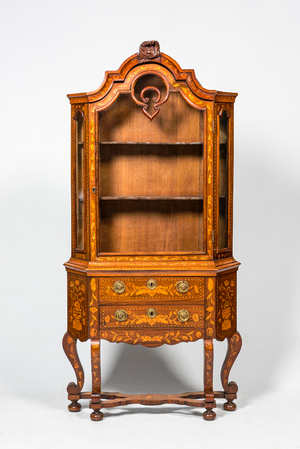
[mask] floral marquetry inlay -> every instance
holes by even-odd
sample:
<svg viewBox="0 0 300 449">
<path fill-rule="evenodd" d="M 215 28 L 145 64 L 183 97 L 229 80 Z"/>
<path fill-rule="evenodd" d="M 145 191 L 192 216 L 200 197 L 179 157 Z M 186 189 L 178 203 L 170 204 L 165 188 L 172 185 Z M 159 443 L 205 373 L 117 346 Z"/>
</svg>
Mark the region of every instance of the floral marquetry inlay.
<svg viewBox="0 0 300 449">
<path fill-rule="evenodd" d="M 225 338 L 229 338 L 233 335 L 236 330 L 236 272 L 230 274 L 219 276 L 217 279 L 217 339 L 222 340 Z"/>
<path fill-rule="evenodd" d="M 98 278 L 92 278 L 90 281 L 90 292 L 89 313 L 89 330 L 90 338 L 92 339 L 96 337 L 97 336 L 98 328 L 98 301 L 97 296 L 98 282 Z"/>
<path fill-rule="evenodd" d="M 189 319 L 185 322 L 181 322 L 178 318 L 178 312 L 183 308 L 181 307 L 156 306 L 156 315 L 150 317 L 147 313 L 148 307 L 143 307 L 127 306 L 123 308 L 126 313 L 126 319 L 122 321 L 117 321 L 115 315 L 118 308 L 113 306 L 100 306 L 100 328 L 124 328 L 137 327 L 141 328 L 145 327 L 149 328 L 150 327 L 196 327 L 201 329 L 204 327 L 203 312 L 203 306 L 195 307 L 191 307 L 185 306 L 189 314 Z"/>
<path fill-rule="evenodd" d="M 152 347 L 161 345 L 166 344 L 172 345 L 177 344 L 183 342 L 196 341 L 203 338 L 203 333 L 198 330 L 194 330 L 190 331 L 182 330 L 170 331 L 161 329 L 158 334 L 153 335 L 153 331 L 152 333 L 151 330 L 144 329 L 140 331 L 121 329 L 115 331 L 111 330 L 103 331 L 100 334 L 100 338 L 107 340 L 111 342 L 115 342 L 119 343 L 122 342 L 134 345 L 139 344 Z"/>
<path fill-rule="evenodd" d="M 90 106 L 90 112 L 89 135 L 89 143 L 90 141 L 89 154 L 90 163 L 89 166 L 89 175 L 90 183 L 89 187 L 90 199 L 90 245 L 91 257 L 93 260 L 96 256 L 96 216 L 95 193 L 92 191 L 95 187 L 95 178 L 96 174 L 95 159 L 95 121 L 94 123 L 95 106 Z"/>
<path fill-rule="evenodd" d="M 79 340 L 84 341 L 88 338 L 87 334 L 88 324 L 87 301 L 87 293 L 86 278 L 69 274 L 68 277 L 68 331 L 70 335 L 74 338 L 79 338 Z"/>
<path fill-rule="evenodd" d="M 204 278 L 198 278 L 184 278 L 189 284 L 189 288 L 187 292 L 183 293 L 178 291 L 176 287 L 177 283 L 183 279 L 176 278 L 156 278 L 157 286 L 153 289 L 147 287 L 147 278 L 121 278 L 126 288 L 122 294 L 116 293 L 113 287 L 116 280 L 115 278 L 101 278 L 100 281 L 101 301 L 112 301 L 117 300 L 119 301 L 131 299 L 144 299 L 151 298 L 159 300 L 180 299 L 187 300 L 191 299 L 204 300 Z"/>
<path fill-rule="evenodd" d="M 205 308 L 206 312 L 205 323 L 205 333 L 207 338 L 213 338 L 215 334 L 215 281 L 216 283 L 215 278 L 208 277 L 206 281 L 205 296 Z"/>
</svg>

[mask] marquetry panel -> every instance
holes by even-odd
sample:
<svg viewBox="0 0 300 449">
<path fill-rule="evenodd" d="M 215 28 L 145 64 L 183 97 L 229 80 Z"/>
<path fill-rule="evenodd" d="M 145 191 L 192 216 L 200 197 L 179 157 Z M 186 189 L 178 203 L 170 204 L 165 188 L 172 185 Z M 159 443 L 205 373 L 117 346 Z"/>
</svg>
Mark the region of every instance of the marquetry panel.
<svg viewBox="0 0 300 449">
<path fill-rule="evenodd" d="M 104 278 L 100 277 L 100 294 L 101 302 L 113 302 L 150 299 L 153 300 L 195 300 L 193 299 L 204 300 L 204 277 L 194 278 L 186 277 L 179 278 L 167 277 L 154 277 L 153 280 L 157 283 L 156 287 L 152 289 L 147 286 L 148 281 L 153 279 L 150 277 L 134 277 Z M 177 290 L 176 285 L 182 281 L 186 281 L 189 285 L 188 291 L 183 293 Z M 114 284 L 119 281 L 122 281 L 126 287 L 123 293 L 116 293 L 114 289 Z"/>
<path fill-rule="evenodd" d="M 216 277 L 207 277 L 205 283 L 205 312 L 206 316 L 205 317 L 205 334 L 206 338 L 211 338 L 215 337 L 215 330 L 216 326 L 215 322 L 216 304 L 215 305 L 216 299 Z"/>
<path fill-rule="evenodd" d="M 172 345 L 184 342 L 196 341 L 203 338 L 203 331 L 196 329 L 171 329 L 167 330 L 163 329 L 156 329 L 156 332 L 150 329 L 145 328 L 136 330 L 132 329 L 105 329 L 100 331 L 100 338 L 113 342 L 119 343 L 121 342 L 134 345 L 139 344 L 150 347 L 159 346 L 165 344 Z"/>
<path fill-rule="evenodd" d="M 99 325 L 98 318 L 98 305 L 99 285 L 99 281 L 97 277 L 94 277 L 89 280 L 89 287 L 90 291 L 89 300 L 89 337 L 90 339 L 94 339 L 97 337 Z"/>
<path fill-rule="evenodd" d="M 166 305 L 162 306 L 158 305 L 153 306 L 148 303 L 147 306 L 140 306 L 136 305 L 124 306 L 122 310 L 126 313 L 127 317 L 124 321 L 117 321 L 115 315 L 118 310 L 120 310 L 119 306 L 100 306 L 100 329 L 111 328 L 156 328 L 160 327 L 167 328 L 175 328 L 179 327 L 181 328 L 194 327 L 200 329 L 204 329 L 204 307 L 199 305 L 199 306 L 182 305 Z M 178 317 L 178 313 L 182 310 L 186 310 L 189 314 L 189 319 L 185 322 L 181 322 Z M 149 316 L 149 309 L 155 310 L 155 316 Z"/>
<path fill-rule="evenodd" d="M 217 324 L 216 326 L 217 336 L 216 334 L 218 340 L 223 340 L 232 336 L 236 330 L 236 272 L 232 273 L 226 274 L 217 277 L 217 299 L 216 320 Z"/>
<path fill-rule="evenodd" d="M 88 293 L 87 278 L 84 276 L 76 275 L 68 272 L 68 332 L 74 339 L 77 338 L 81 341 L 87 340 L 88 336 Z"/>
</svg>

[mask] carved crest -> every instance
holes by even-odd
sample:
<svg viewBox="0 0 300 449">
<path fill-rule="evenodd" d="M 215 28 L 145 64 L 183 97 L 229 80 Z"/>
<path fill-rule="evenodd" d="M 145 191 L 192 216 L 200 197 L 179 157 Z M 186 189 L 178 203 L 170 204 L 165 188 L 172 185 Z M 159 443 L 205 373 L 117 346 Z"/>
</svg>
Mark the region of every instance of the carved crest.
<svg viewBox="0 0 300 449">
<path fill-rule="evenodd" d="M 144 62 L 158 58 L 160 58 L 160 46 L 158 42 L 158 41 L 153 40 L 151 41 L 145 41 L 140 45 L 139 50 L 139 56 L 140 62 Z"/>
<path fill-rule="evenodd" d="M 143 107 L 143 113 L 151 120 L 159 113 L 160 107 L 163 104 L 168 100 L 170 92 L 168 83 L 164 77 L 158 74 L 156 74 L 164 83 L 166 87 L 166 93 L 165 97 L 161 100 L 161 92 L 157 87 L 153 86 L 148 86 L 144 87 L 140 93 L 140 97 L 142 101 L 138 100 L 135 95 L 135 86 L 138 80 L 142 76 L 138 76 L 134 81 L 132 88 L 131 94 L 132 98 L 137 105 Z M 148 107 L 149 109 L 150 96 L 145 97 L 146 92 L 154 91 L 156 96 L 152 96 L 152 101 L 154 104 L 154 108 L 152 112 L 149 112 Z"/>
</svg>

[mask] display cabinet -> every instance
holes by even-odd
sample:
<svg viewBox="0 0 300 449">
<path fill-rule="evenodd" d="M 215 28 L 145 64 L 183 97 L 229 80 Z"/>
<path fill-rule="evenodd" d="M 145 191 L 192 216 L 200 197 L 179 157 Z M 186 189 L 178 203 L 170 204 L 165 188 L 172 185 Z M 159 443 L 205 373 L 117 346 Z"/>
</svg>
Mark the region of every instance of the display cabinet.
<svg viewBox="0 0 300 449">
<path fill-rule="evenodd" d="M 197 80 L 193 70 L 184 70 L 170 57 L 161 52 L 157 41 L 142 42 L 138 53 L 128 58 L 117 71 L 106 72 L 103 84 L 94 92 L 69 95 L 71 106 L 72 256 L 65 265 L 68 277 L 68 329 L 63 339 L 64 350 L 74 369 L 77 382 L 68 384 L 69 411 L 80 411 L 80 400 L 89 399 L 92 421 L 104 418 L 101 409 L 135 403 L 149 405 L 170 403 L 204 408 L 203 419 L 215 420 L 216 399 L 225 398 L 224 410 L 234 410 L 238 386 L 229 380 L 229 373 L 241 347 L 241 338 L 236 327 L 236 276 L 239 264 L 232 256 L 233 150 L 233 107 L 237 94 L 204 89 Z M 204 340 L 204 390 L 170 395 L 147 394 L 139 395 L 103 392 L 101 388 L 100 363 L 100 340 L 153 347 Z M 84 373 L 76 348 L 77 339 L 81 341 L 91 340 L 92 391 L 83 393 Z M 213 387 L 213 340 L 228 340 L 228 349 L 221 371 L 222 391 L 215 391 Z"/>
</svg>

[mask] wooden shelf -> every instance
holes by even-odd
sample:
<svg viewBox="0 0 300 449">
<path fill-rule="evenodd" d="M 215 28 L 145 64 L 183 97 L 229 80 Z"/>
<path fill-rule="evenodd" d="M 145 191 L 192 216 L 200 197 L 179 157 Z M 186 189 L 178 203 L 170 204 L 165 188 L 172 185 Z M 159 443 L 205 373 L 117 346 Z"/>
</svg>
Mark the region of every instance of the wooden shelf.
<svg viewBox="0 0 300 449">
<path fill-rule="evenodd" d="M 173 146 L 180 145 L 203 145 L 203 142 L 119 142 L 109 141 L 105 141 L 103 142 L 99 142 L 100 145 L 175 145 Z"/>
<path fill-rule="evenodd" d="M 102 200 L 164 200 L 162 201 L 169 200 L 203 200 L 203 196 L 100 196 L 99 199 Z"/>
</svg>

